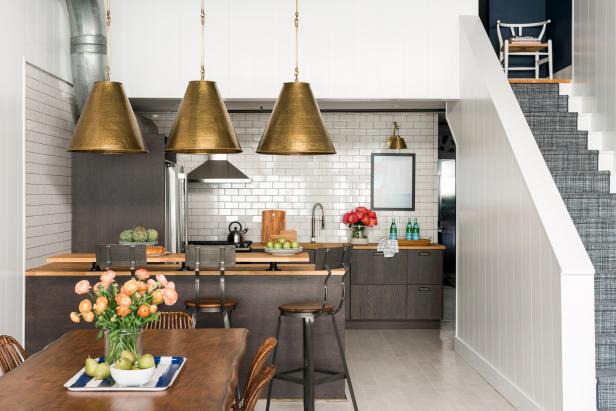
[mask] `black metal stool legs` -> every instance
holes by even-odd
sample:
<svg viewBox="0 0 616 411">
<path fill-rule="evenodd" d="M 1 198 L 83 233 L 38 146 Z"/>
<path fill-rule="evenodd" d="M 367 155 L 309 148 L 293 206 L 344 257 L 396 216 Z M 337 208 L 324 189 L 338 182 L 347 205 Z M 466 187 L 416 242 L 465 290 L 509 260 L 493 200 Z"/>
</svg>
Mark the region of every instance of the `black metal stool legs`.
<svg viewBox="0 0 616 411">
<path fill-rule="evenodd" d="M 337 326 L 336 320 L 334 315 L 331 315 L 332 323 L 334 330 L 341 358 L 344 366 L 345 378 L 348 383 L 349 390 L 351 397 L 353 405 L 355 411 L 358 411 L 358 408 L 348 368 L 344 351 Z"/>
<path fill-rule="evenodd" d="M 274 378 L 273 377 L 270 381 L 268 389 L 266 408 L 266 411 L 270 411 L 269 410 L 271 399 L 272 390 Z M 281 326 L 281 318 L 282 318 L 279 314 L 276 335 L 276 340 L 279 341 Z M 274 348 L 272 359 L 272 363 L 275 367 L 276 363 L 277 352 L 278 350 L 279 344 L 277 344 Z"/>
<path fill-rule="evenodd" d="M 303 317 L 303 350 L 304 366 L 303 370 L 304 408 L 305 411 L 314 411 L 315 394 L 314 390 L 315 386 L 315 372 L 313 358 L 313 349 L 312 345 L 313 333 L 314 317 Z"/>
</svg>

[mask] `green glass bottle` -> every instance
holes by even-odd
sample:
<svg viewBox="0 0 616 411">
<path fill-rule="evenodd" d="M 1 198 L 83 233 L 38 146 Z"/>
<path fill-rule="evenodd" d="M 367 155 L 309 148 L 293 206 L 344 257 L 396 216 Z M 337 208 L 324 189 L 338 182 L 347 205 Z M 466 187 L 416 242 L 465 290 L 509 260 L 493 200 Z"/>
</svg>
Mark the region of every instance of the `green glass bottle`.
<svg viewBox="0 0 616 411">
<path fill-rule="evenodd" d="M 409 218 L 406 226 L 405 237 L 406 240 L 412 240 L 413 238 L 413 225 L 411 221 L 411 218 Z"/>
<path fill-rule="evenodd" d="M 412 234 L 413 240 L 419 240 L 420 238 L 420 228 L 417 220 L 415 217 L 414 226 L 413 224 Z"/>
<path fill-rule="evenodd" d="M 398 237 L 396 224 L 395 223 L 395 219 L 392 218 L 392 223 L 390 227 L 389 238 L 391 240 L 397 240 Z"/>
</svg>

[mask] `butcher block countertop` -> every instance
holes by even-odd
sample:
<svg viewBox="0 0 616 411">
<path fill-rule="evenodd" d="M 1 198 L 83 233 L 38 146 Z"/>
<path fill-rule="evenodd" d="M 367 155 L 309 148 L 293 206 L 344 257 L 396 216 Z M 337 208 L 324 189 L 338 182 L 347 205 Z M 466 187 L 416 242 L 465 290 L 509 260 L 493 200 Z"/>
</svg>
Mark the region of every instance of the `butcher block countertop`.
<svg viewBox="0 0 616 411">
<path fill-rule="evenodd" d="M 291 255 L 274 255 L 263 252 L 238 252 L 236 255 L 236 262 L 239 263 L 309 263 L 309 257 L 307 253 L 303 252 Z M 47 258 L 47 263 L 96 263 L 96 253 L 70 253 L 51 256 Z M 147 263 L 181 263 L 185 262 L 185 253 L 171 253 L 160 256 L 147 256 Z"/>
<path fill-rule="evenodd" d="M 327 275 L 327 270 L 316 270 L 314 264 L 282 264 L 278 265 L 279 271 L 267 271 L 269 265 L 259 264 L 232 267 L 225 270 L 225 276 L 323 276 Z M 91 264 L 87 263 L 50 263 L 42 266 L 30 269 L 26 271 L 26 277 L 45 276 L 61 276 L 98 277 L 103 273 L 100 271 L 89 271 Z M 151 274 L 164 274 L 168 276 L 193 276 L 195 271 L 177 271 L 178 266 L 174 266 L 159 264 L 148 264 L 147 269 Z M 202 276 L 219 276 L 219 270 L 200 271 Z M 116 270 L 116 274 L 124 276 L 130 275 L 130 271 L 125 269 Z M 332 269 L 332 275 L 344 275 L 344 269 Z"/>
<path fill-rule="evenodd" d="M 316 242 L 318 243 L 300 243 L 299 245 L 305 250 L 310 250 L 330 248 L 338 248 L 346 246 L 351 246 L 355 249 L 368 250 L 376 250 L 378 243 L 372 243 L 364 245 L 352 245 L 347 243 Z M 447 248 L 443 245 L 437 244 L 429 244 L 431 245 L 419 246 L 412 246 L 400 245 L 398 249 L 407 250 L 444 250 Z M 251 247 L 256 250 L 260 250 L 265 249 L 265 243 L 253 243 Z"/>
<path fill-rule="evenodd" d="M 447 248 L 443 245 L 437 244 L 429 244 L 431 245 L 419 246 L 414 246 L 400 245 L 399 248 L 401 250 L 444 250 Z M 353 249 L 364 250 L 376 250 L 378 245 L 378 244 L 374 243 L 364 245 L 353 245 Z"/>
</svg>

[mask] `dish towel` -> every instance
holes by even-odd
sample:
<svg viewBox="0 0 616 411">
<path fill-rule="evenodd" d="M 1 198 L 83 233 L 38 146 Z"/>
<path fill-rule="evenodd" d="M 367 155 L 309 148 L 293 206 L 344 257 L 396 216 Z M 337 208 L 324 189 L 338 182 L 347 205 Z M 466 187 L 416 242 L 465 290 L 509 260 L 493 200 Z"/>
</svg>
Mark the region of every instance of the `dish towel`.
<svg viewBox="0 0 616 411">
<path fill-rule="evenodd" d="M 381 239 L 377 247 L 377 252 L 383 252 L 384 257 L 388 258 L 392 257 L 399 252 L 398 240 Z"/>
</svg>

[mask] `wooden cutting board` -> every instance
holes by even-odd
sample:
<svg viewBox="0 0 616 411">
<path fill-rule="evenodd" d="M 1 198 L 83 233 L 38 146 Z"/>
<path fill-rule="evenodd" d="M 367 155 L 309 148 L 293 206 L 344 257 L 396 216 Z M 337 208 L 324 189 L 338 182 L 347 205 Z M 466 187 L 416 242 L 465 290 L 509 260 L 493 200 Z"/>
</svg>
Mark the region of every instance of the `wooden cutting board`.
<svg viewBox="0 0 616 411">
<path fill-rule="evenodd" d="M 278 234 L 286 228 L 286 212 L 283 210 L 262 210 L 261 237 L 261 242 L 266 242 L 271 240 L 273 235 Z"/>
<path fill-rule="evenodd" d="M 277 239 L 281 237 L 282 237 L 291 242 L 296 241 L 297 241 L 297 230 L 281 230 L 280 233 L 272 235 L 271 239 Z"/>
</svg>

